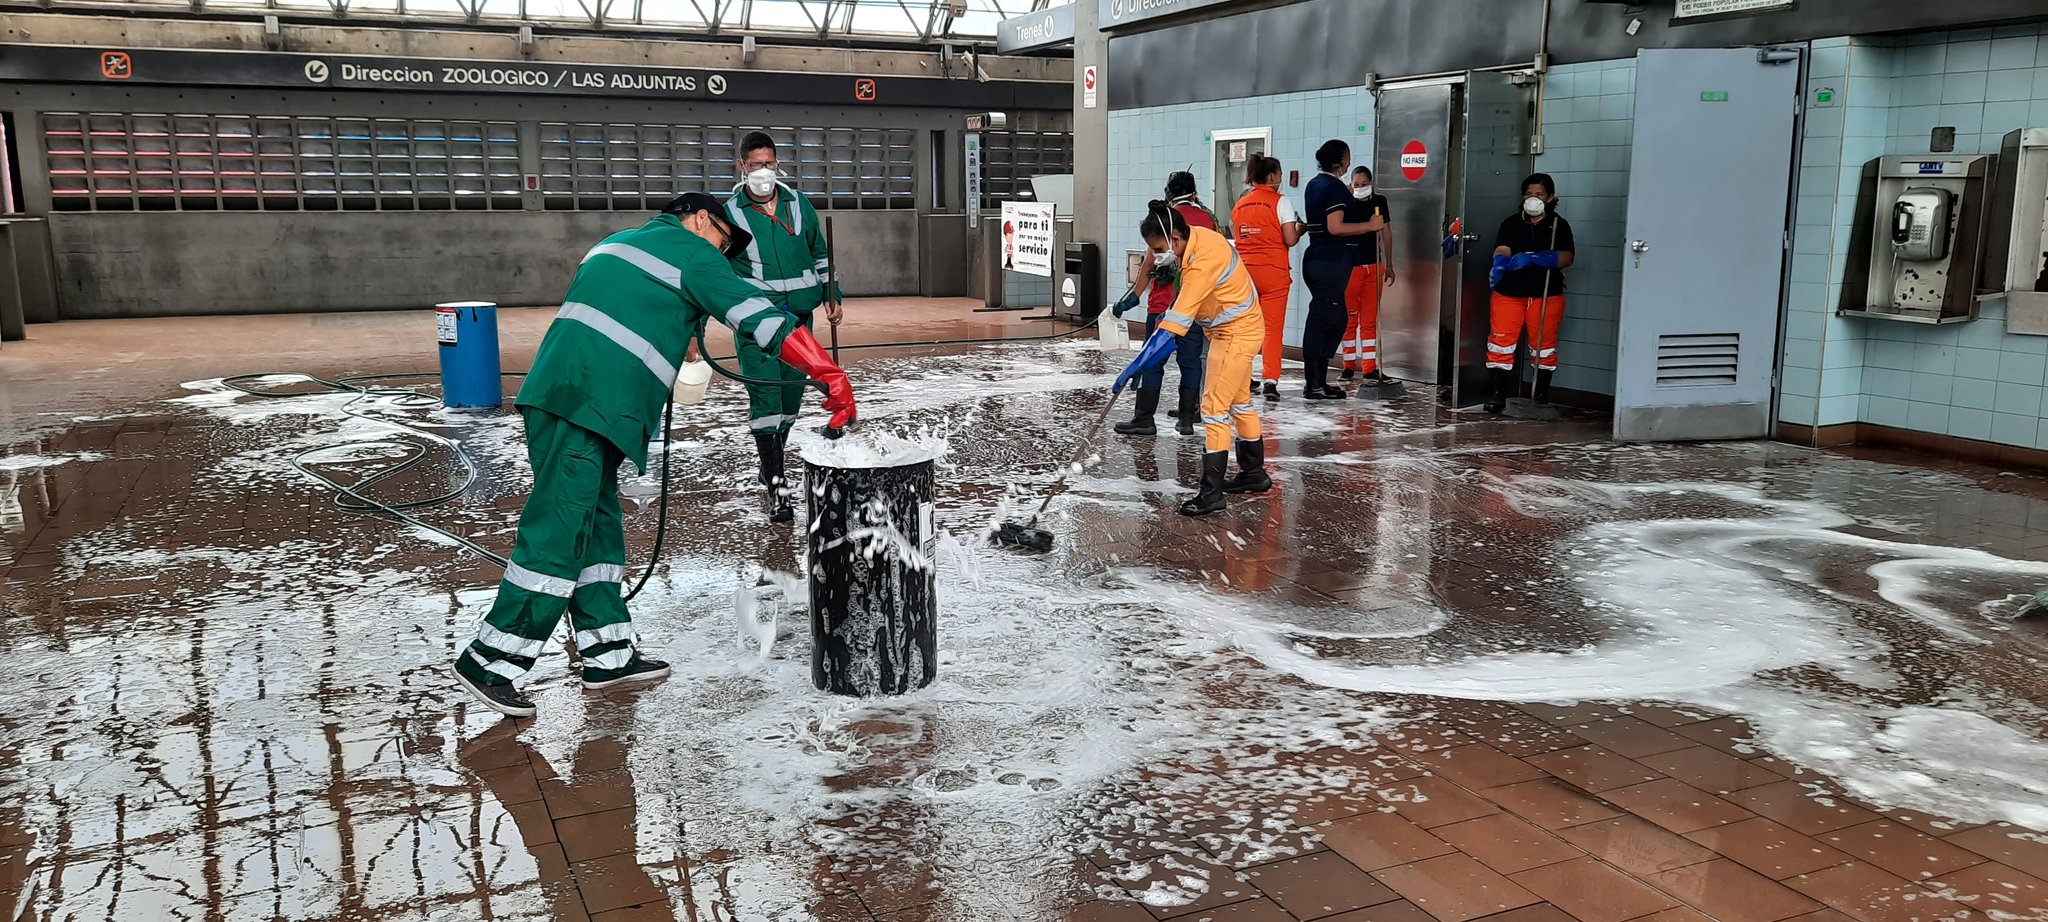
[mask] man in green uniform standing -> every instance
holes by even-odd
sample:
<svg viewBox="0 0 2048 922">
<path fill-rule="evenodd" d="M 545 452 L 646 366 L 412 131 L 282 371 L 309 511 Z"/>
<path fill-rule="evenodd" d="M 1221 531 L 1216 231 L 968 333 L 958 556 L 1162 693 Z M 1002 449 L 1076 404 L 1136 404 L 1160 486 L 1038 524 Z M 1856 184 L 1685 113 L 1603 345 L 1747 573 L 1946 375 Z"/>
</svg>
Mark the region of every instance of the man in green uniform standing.
<svg viewBox="0 0 2048 922">
<path fill-rule="evenodd" d="M 730 260 L 733 270 L 809 330 L 813 313 L 822 306 L 828 322 L 835 327 L 842 321 L 841 293 L 827 256 L 825 232 L 812 202 L 780 182 L 776 145 L 768 134 L 756 130 L 741 141 L 739 166 L 742 182 L 725 204 L 732 223 L 749 231 L 753 241 Z M 783 386 L 748 385 L 750 428 L 760 456 L 760 480 L 769 491 L 772 522 L 787 523 L 794 517 L 784 476 L 784 458 L 788 434 L 801 407 L 802 379 L 763 349 L 742 339 L 737 343 L 741 373 L 752 378 L 780 378 L 791 382 Z"/>
<path fill-rule="evenodd" d="M 581 683 L 591 689 L 666 677 L 668 664 L 637 654 L 633 625 L 622 598 L 624 531 L 617 481 L 620 462 L 630 459 L 642 473 L 686 348 L 710 317 L 734 329 L 735 338 L 795 368 L 789 379 L 813 378 L 826 385 L 830 427 L 843 428 L 856 414 L 850 382 L 801 323 L 733 273 L 726 257 L 747 250 L 751 235 L 727 220 L 719 201 L 709 194 L 681 195 L 645 226 L 608 236 L 586 254 L 515 401 L 524 417 L 534 485 L 520 516 L 511 562 L 477 637 L 455 660 L 457 682 L 496 711 L 514 717 L 532 716 L 535 707 L 512 684 L 531 668 L 566 609 L 582 661 Z"/>
</svg>

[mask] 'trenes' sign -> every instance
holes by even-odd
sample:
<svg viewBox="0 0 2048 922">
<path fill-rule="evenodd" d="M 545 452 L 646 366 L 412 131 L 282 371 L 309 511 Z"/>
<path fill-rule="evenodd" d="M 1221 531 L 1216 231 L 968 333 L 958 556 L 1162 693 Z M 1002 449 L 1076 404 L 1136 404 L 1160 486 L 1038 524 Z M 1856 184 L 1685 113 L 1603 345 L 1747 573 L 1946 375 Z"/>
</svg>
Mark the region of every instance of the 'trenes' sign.
<svg viewBox="0 0 2048 922">
<path fill-rule="evenodd" d="M 1410 182 L 1419 181 L 1427 171 L 1429 155 L 1425 146 L 1418 140 L 1412 140 L 1404 146 L 1400 156 L 1399 165 L 1403 176 Z"/>
</svg>

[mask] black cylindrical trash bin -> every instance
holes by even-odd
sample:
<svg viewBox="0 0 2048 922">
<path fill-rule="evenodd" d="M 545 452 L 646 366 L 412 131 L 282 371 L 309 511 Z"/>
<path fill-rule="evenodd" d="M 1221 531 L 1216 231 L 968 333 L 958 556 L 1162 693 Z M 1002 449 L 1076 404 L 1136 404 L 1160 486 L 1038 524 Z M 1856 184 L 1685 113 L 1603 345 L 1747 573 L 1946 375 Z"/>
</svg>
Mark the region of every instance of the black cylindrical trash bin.
<svg viewBox="0 0 2048 922">
<path fill-rule="evenodd" d="M 935 679 L 937 669 L 934 499 L 935 463 L 929 459 L 888 467 L 833 467 L 807 459 L 813 680 L 816 687 L 840 695 L 871 696 L 902 694 L 925 686 Z"/>
</svg>

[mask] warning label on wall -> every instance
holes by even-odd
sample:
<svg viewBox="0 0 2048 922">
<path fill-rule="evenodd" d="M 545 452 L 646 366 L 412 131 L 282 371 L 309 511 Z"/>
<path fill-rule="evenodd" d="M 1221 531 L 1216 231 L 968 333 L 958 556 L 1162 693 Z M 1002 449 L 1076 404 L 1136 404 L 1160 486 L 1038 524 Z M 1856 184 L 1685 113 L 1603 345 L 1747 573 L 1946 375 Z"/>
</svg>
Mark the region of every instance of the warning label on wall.
<svg viewBox="0 0 2048 922">
<path fill-rule="evenodd" d="M 1403 148 L 1398 162 L 1403 176 L 1410 182 L 1419 181 L 1427 171 L 1429 156 L 1426 147 L 1418 140 L 1411 140 Z"/>
</svg>

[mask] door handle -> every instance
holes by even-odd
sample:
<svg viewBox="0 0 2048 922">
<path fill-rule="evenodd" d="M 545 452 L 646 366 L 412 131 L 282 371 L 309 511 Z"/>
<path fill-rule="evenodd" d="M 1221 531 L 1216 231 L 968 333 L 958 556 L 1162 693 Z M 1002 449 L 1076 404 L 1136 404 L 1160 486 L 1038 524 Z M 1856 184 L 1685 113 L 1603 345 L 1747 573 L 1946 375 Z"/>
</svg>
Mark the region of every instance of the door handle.
<svg viewBox="0 0 2048 922">
<path fill-rule="evenodd" d="M 1634 267 L 1639 269 L 1641 267 L 1643 254 L 1649 251 L 1650 247 L 1649 242 L 1639 239 L 1630 241 L 1630 250 L 1635 254 L 1634 261 Z"/>
<path fill-rule="evenodd" d="M 1474 233 L 1469 233 L 1458 236 L 1460 240 L 1469 243 L 1475 243 L 1481 240 L 1481 235 Z"/>
</svg>

